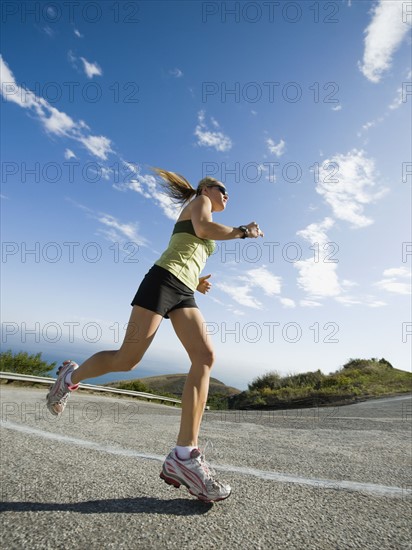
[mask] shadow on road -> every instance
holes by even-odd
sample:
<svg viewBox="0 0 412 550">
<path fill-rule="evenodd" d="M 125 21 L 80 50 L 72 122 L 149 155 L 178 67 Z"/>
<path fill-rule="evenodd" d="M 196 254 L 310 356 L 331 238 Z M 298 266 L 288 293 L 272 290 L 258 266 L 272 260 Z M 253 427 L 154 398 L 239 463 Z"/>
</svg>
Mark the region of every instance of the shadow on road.
<svg viewBox="0 0 412 550">
<path fill-rule="evenodd" d="M 172 500 L 167 500 L 150 497 L 139 497 L 135 498 L 93 500 L 79 502 L 68 503 L 48 502 L 0 502 L 0 512 L 5 512 L 9 511 L 14 512 L 58 512 L 62 511 L 69 512 L 74 512 L 86 514 L 101 513 L 128 513 L 133 514 L 146 513 L 172 515 L 179 516 L 200 515 L 206 513 L 213 507 L 213 503 L 207 503 L 192 499 L 186 499 L 180 498 Z"/>
</svg>

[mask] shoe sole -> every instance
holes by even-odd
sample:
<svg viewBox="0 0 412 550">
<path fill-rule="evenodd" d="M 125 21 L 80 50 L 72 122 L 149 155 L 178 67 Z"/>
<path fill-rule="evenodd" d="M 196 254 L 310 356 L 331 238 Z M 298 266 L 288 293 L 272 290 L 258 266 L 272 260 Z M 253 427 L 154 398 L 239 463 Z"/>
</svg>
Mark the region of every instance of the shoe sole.
<svg viewBox="0 0 412 550">
<path fill-rule="evenodd" d="M 190 487 L 186 483 L 180 482 L 175 479 L 168 476 L 162 471 L 159 476 L 162 479 L 169 485 L 176 487 L 174 488 L 178 488 L 182 485 L 186 486 L 190 494 L 196 497 L 200 500 L 206 503 L 211 503 L 216 502 L 227 499 L 231 495 L 231 491 L 227 496 L 214 499 L 211 499 L 202 494 L 197 494 L 191 491 Z"/>
</svg>

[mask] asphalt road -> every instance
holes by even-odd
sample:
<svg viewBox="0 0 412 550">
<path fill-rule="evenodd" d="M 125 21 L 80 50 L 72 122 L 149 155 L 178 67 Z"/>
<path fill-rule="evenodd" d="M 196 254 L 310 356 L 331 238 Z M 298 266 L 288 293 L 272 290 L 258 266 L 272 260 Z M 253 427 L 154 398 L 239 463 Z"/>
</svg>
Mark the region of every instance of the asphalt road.
<svg viewBox="0 0 412 550">
<path fill-rule="evenodd" d="M 1 495 L 1 547 L 7 549 L 227 549 L 332 550 L 361 549 L 412 549 L 411 397 L 376 400 L 344 407 L 268 412 L 207 412 L 202 423 L 200 446 L 210 443 L 205 458 L 214 464 L 219 477 L 231 483 L 233 492 L 228 500 L 207 505 L 192 497 L 184 488 L 176 489 L 165 484 L 159 477 L 161 461 L 174 445 L 179 423 L 180 409 L 122 398 L 93 396 L 78 392 L 71 397 L 64 415 L 56 420 L 44 407 L 45 389 L 1 387 L 2 410 L 1 459 L 2 488 Z"/>
</svg>

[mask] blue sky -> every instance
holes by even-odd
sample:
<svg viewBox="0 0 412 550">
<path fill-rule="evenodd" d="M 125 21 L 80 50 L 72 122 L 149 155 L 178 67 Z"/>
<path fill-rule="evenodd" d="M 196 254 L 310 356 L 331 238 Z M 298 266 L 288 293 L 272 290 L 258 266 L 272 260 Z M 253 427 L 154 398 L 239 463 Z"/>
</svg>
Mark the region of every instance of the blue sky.
<svg viewBox="0 0 412 550">
<path fill-rule="evenodd" d="M 283 374 L 310 370 L 335 371 L 352 357 L 384 357 L 399 369 L 410 370 L 410 344 L 412 338 L 410 284 L 412 248 L 410 232 L 411 144 L 411 7 L 407 2 L 338 0 L 331 2 L 83 2 L 4 2 L 2 8 L 1 76 L 2 234 L 2 348 L 38 350 L 57 360 L 69 358 L 80 361 L 98 350 L 117 348 L 130 312 L 130 303 L 142 277 L 167 245 L 178 212 L 162 194 L 150 168 L 156 166 L 183 174 L 195 186 L 204 175 L 213 175 L 226 184 L 230 197 L 226 212 L 214 216 L 216 221 L 232 226 L 257 221 L 266 234 L 262 240 L 220 242 L 203 274 L 212 273 L 212 292 L 196 296 L 217 350 L 213 376 L 240 388 L 264 372 L 275 369 Z M 189 363 L 168 321 L 164 321 L 140 368 L 124 377 L 187 371 Z"/>
</svg>

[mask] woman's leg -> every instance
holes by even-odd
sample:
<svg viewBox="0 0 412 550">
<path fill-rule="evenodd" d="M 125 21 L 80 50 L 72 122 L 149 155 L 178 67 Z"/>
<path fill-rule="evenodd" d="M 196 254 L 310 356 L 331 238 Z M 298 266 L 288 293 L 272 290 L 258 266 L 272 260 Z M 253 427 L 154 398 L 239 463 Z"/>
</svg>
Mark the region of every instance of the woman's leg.
<svg viewBox="0 0 412 550">
<path fill-rule="evenodd" d="M 119 350 L 107 351 L 98 352 L 88 359 L 78 368 L 71 375 L 72 384 L 77 384 L 83 380 L 100 376 L 109 372 L 132 370 L 135 365 L 139 362 L 152 341 L 163 318 L 161 315 L 138 306 L 133 306 L 123 343 Z"/>
<path fill-rule="evenodd" d="M 182 308 L 170 312 L 169 316 L 175 331 L 190 357 L 192 364 L 185 383 L 182 398 L 182 409 L 181 422 L 177 445 L 182 446 L 198 446 L 198 436 L 203 413 L 208 396 L 210 373 L 214 360 L 214 355 L 210 337 L 206 334 L 204 318 L 198 308 Z"/>
</svg>

